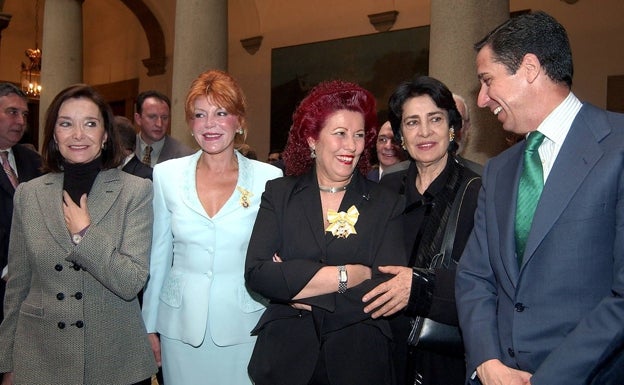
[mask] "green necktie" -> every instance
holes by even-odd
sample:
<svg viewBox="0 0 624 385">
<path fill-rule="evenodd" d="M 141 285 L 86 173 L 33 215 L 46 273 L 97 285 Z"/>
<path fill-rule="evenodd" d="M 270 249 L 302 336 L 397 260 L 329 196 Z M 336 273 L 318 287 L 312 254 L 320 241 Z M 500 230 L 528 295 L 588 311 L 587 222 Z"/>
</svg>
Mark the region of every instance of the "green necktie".
<svg viewBox="0 0 624 385">
<path fill-rule="evenodd" d="M 530 133 L 526 141 L 526 145 L 523 163 L 523 171 L 519 182 L 515 221 L 515 236 L 517 257 L 519 265 L 521 265 L 528 235 L 530 230 L 537 204 L 543 188 L 543 171 L 538 149 L 545 137 L 542 133 L 535 131 Z"/>
</svg>

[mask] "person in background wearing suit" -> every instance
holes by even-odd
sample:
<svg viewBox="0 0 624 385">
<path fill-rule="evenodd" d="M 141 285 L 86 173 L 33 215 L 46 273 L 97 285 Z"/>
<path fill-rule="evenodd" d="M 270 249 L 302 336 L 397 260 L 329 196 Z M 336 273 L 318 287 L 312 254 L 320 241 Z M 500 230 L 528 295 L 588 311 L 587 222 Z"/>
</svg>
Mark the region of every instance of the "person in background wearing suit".
<svg viewBox="0 0 624 385">
<path fill-rule="evenodd" d="M 469 141 L 471 130 L 471 126 L 470 111 L 465 100 L 461 95 L 453 94 L 453 98 L 456 104 L 457 109 L 461 116 L 462 122 L 461 129 L 455 131 L 455 141 L 457 148 L 455 151 L 455 156 L 458 161 L 478 175 L 482 175 L 483 171 L 483 166 L 476 162 L 467 159 L 463 157 L 467 145 Z"/>
<path fill-rule="evenodd" d="M 131 121 L 127 118 L 123 116 L 114 116 L 114 126 L 117 131 L 123 153 L 125 157 L 120 166 L 122 170 L 136 176 L 152 180 L 153 169 L 149 166 L 140 161 L 134 152 L 136 144 L 136 133 Z"/>
<path fill-rule="evenodd" d="M 571 385 L 592 383 L 621 385 L 623 364 L 613 365 L 624 343 L 624 115 L 609 112 L 579 101 L 571 91 L 573 66 L 569 41 L 565 28 L 547 13 L 535 12 L 512 18 L 496 28 L 475 45 L 477 71 L 481 86 L 478 96 L 478 106 L 491 110 L 505 130 L 528 137 L 489 161 L 485 168 L 473 232 L 458 266 L 456 285 L 458 312 L 466 349 L 468 383 L 488 385 L 494 384 Z"/>
<path fill-rule="evenodd" d="M 247 134 L 246 101 L 240 86 L 229 74 L 215 69 L 201 74 L 193 81 L 185 102 L 186 120 L 200 148 L 196 154 L 156 165 L 154 172 L 154 229 L 149 281 L 144 295 L 143 314 L 157 361 L 162 363 L 165 384 L 170 385 L 211 384 L 251 384 L 246 368 L 256 339 L 249 334 L 265 307 L 262 298 L 246 289 L 243 273 L 244 260 L 252 229 L 266 182 L 283 174 L 278 168 L 245 157 L 234 148 L 244 142 Z"/>
<path fill-rule="evenodd" d="M 152 229 L 151 182 L 125 173 L 117 168 L 123 156 L 113 126 L 112 110 L 94 89 L 79 83 L 62 91 L 54 98 L 47 112 L 44 130 L 43 165 L 48 174 L 19 185 L 15 193 L 14 219 L 9 248 L 9 276 L 5 300 L 5 318 L 0 327 L 0 371 L 6 373 L 2 384 L 124 384 L 135 383 L 156 373 L 156 365 L 141 316 L 137 295 L 148 277 L 148 256 Z"/>
<path fill-rule="evenodd" d="M 318 84 L 301 103 L 293 115 L 293 124 L 283 156 L 288 177 L 268 182 L 248 248 L 244 277 L 251 288 L 272 301 L 253 331 L 258 337 L 248 370 L 256 385 L 305 385 L 309 384 L 360 385 L 377 385 L 394 384 L 390 355 L 391 331 L 387 319 L 373 319 L 363 311 L 362 295 L 387 278 L 376 267 L 385 264 L 406 264 L 400 217 L 403 204 L 400 196 L 363 177 L 369 168 L 370 145 L 375 141 L 377 121 L 373 94 L 355 84 L 339 81 Z"/>
<path fill-rule="evenodd" d="M 137 97 L 135 105 L 135 112 L 134 116 L 135 124 L 140 128 L 137 137 L 135 153 L 142 162 L 153 167 L 158 163 L 192 154 L 194 151 L 186 145 L 167 134 L 170 124 L 170 110 L 171 104 L 169 98 L 165 95 L 157 91 L 151 90 L 140 93 Z"/>
<path fill-rule="evenodd" d="M 19 183 L 27 181 L 41 175 L 41 156 L 24 145 L 18 144 L 25 132 L 28 113 L 27 97 L 21 90 L 11 83 L 0 83 L 0 162 L 4 170 L 0 170 L 0 204 L 2 214 L 0 218 L 0 270 L 2 270 L 2 280 L 0 280 L 0 304 L 4 297 L 5 287 L 5 281 L 9 275 L 7 270 L 9 241 L 13 208 L 13 198 L 15 189 Z M 0 305 L 0 322 L 3 317 L 3 310 Z"/>
<path fill-rule="evenodd" d="M 388 168 L 401 162 L 407 159 L 407 155 L 400 145 L 395 139 L 390 122 L 385 119 L 380 119 L 381 125 L 378 132 L 374 150 L 377 163 L 367 174 L 367 178 L 375 182 L 379 182 L 385 172 Z"/>
</svg>

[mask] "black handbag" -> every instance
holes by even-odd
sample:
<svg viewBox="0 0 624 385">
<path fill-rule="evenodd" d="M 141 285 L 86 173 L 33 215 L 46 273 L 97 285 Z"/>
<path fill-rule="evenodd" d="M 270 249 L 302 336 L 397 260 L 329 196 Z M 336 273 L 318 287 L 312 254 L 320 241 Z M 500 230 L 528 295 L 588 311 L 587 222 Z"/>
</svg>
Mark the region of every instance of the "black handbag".
<svg viewBox="0 0 624 385">
<path fill-rule="evenodd" d="M 464 348 L 460 330 L 458 326 L 451 325 L 435 321 L 426 317 L 417 316 L 411 322 L 411 329 L 408 338 L 408 345 L 435 352 L 441 354 L 462 357 L 464 356 Z M 474 177 L 463 182 L 458 190 L 460 193 L 454 201 L 449 215 L 440 252 L 433 257 L 428 269 L 449 269 L 452 263 L 456 263 L 452 258 L 453 245 L 460 212 L 467 188 L 471 182 L 480 178 Z"/>
</svg>

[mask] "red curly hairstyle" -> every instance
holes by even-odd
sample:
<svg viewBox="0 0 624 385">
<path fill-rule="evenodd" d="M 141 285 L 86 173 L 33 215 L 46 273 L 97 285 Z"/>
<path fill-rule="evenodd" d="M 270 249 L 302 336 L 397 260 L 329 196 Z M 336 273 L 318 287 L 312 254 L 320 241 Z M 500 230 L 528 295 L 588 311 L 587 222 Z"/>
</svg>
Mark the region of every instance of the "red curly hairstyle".
<svg viewBox="0 0 624 385">
<path fill-rule="evenodd" d="M 301 102 L 293 114 L 293 122 L 283 156 L 287 175 L 297 176 L 306 173 L 314 163 L 307 139 L 309 138 L 318 139 L 320 132 L 329 116 L 338 110 L 347 110 L 361 113 L 364 117 L 365 147 L 357 165 L 358 169 L 365 175 L 370 169 L 370 149 L 375 142 L 377 127 L 376 102 L 374 97 L 370 92 L 356 84 L 338 80 L 321 83 L 314 87 Z"/>
</svg>

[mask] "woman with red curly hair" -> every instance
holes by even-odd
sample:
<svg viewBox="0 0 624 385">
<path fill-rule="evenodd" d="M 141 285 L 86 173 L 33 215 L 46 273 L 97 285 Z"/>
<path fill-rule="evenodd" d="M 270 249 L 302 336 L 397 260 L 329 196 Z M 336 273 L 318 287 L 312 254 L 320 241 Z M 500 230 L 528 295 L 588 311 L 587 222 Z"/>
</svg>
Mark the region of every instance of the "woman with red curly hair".
<svg viewBox="0 0 624 385">
<path fill-rule="evenodd" d="M 363 295 L 388 277 L 379 272 L 378 265 L 406 264 L 400 213 L 403 204 L 398 195 L 380 187 L 363 176 L 369 168 L 368 151 L 376 136 L 375 100 L 371 93 L 355 84 L 342 81 L 319 83 L 301 103 L 293 115 L 293 123 L 284 155 L 287 176 L 267 183 L 248 249 L 245 270 L 245 278 L 250 288 L 269 299 L 270 303 L 253 332 L 258 337 L 249 366 L 249 373 L 256 385 L 306 385 L 311 384 L 380 385 L 393 383 L 393 370 L 390 355 L 391 332 L 387 319 L 373 319 L 364 312 Z"/>
</svg>

